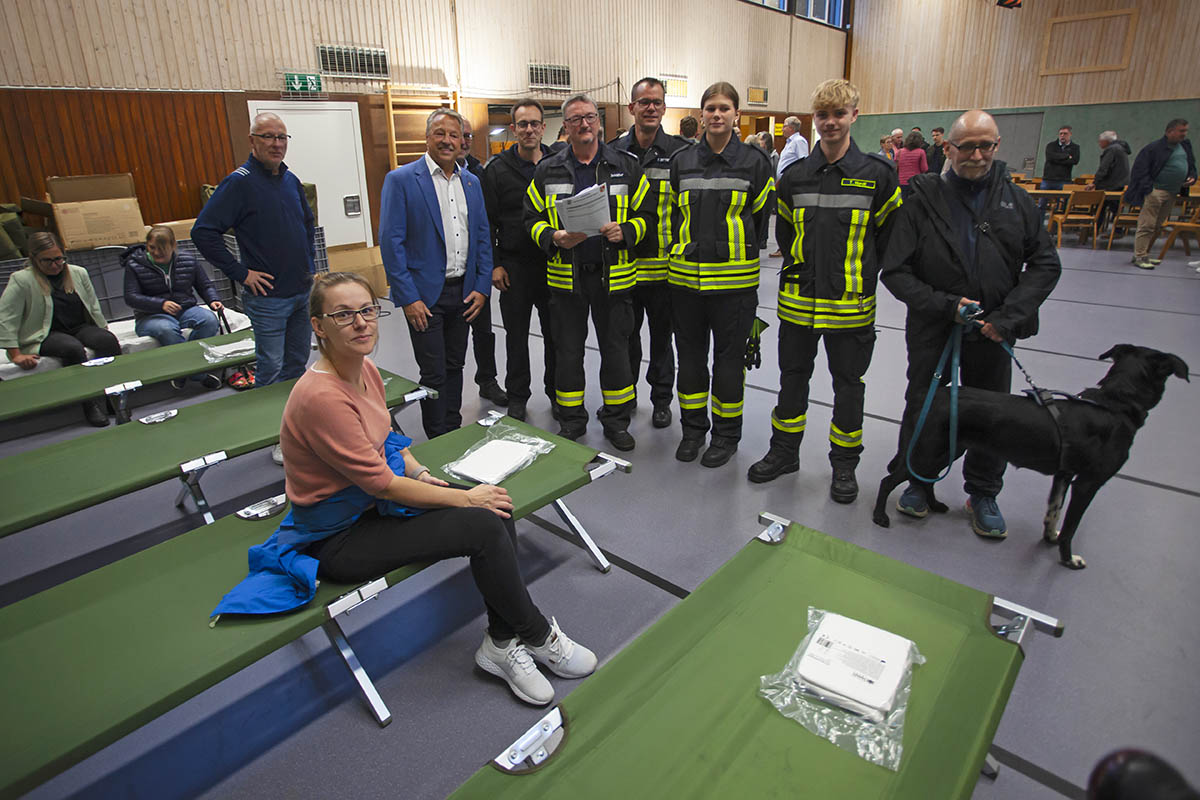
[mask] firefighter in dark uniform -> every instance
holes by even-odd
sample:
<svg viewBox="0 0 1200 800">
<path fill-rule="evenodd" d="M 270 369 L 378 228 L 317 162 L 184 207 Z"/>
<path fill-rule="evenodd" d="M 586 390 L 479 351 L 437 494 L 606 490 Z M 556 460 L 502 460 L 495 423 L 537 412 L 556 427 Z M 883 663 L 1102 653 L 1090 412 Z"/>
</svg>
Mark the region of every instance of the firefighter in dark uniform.
<svg viewBox="0 0 1200 800">
<path fill-rule="evenodd" d="M 555 365 L 549 306 L 549 292 L 546 281 L 546 254 L 529 237 L 523 221 L 523 203 L 537 164 L 551 152 L 541 141 L 545 129 L 543 105 L 536 99 L 523 99 L 512 106 L 510 128 L 517 142 L 489 162 L 484 172 L 483 193 L 494 240 L 493 287 L 500 293 L 499 304 L 505 330 L 506 367 L 505 386 L 509 400 L 507 414 L 523 422 L 527 417 L 527 405 L 531 395 L 531 372 L 529 348 L 529 331 L 533 308 L 537 309 L 543 338 L 544 362 L 543 387 L 552 407 L 555 411 L 554 378 Z"/>
<path fill-rule="evenodd" d="M 701 104 L 705 133 L 699 143 L 677 152 L 671 161 L 670 175 L 675 231 L 669 260 L 668 279 L 672 294 L 672 321 L 679 361 L 677 386 L 683 435 L 675 455 L 679 461 L 695 460 L 709 430 L 710 380 L 708 354 L 710 340 L 714 349 L 711 379 L 712 438 L 700 461 L 704 466 L 717 467 L 729 462 L 741 438 L 744 397 L 744 367 L 747 341 L 755 318 L 759 277 L 759 233 L 773 211 L 774 180 L 769 158 L 761 149 L 740 143 L 737 133 L 739 95 L 732 85 L 720 81 L 705 89 Z"/>
<path fill-rule="evenodd" d="M 863 413 L 865 386 L 863 378 L 870 363 L 875 337 L 876 293 L 881 256 L 901 198 L 896 172 L 886 158 L 861 152 L 850 136 L 850 127 L 857 117 L 859 93 L 850 82 L 836 78 L 819 84 L 813 95 L 814 123 L 822 138 L 812 154 L 786 168 L 779 181 L 777 235 L 784 257 L 778 301 L 781 389 L 771 419 L 771 444 L 767 455 L 748 469 L 749 481 L 761 483 L 798 470 L 798 451 L 805 432 L 809 390 L 819 340 L 823 339 L 834 390 L 833 417 L 829 434 L 832 471 L 831 498 L 840 503 L 852 503 L 859 493 L 854 473 L 863 449 Z"/>
<path fill-rule="evenodd" d="M 645 237 L 637 248 L 637 284 L 632 293 L 634 321 L 629 343 L 629 359 L 636 386 L 642 355 L 641 331 L 643 319 L 648 319 L 650 343 L 646 379 L 651 388 L 652 424 L 658 429 L 671 425 L 671 404 L 675 375 L 674 353 L 672 349 L 670 291 L 667 282 L 667 264 L 672 233 L 672 212 L 669 173 L 670 158 L 677 151 L 690 145 L 687 140 L 667 134 L 660 125 L 665 107 L 665 87 L 657 78 L 645 77 L 633 85 L 629 110 L 636 123 L 625 133 L 610 143 L 617 149 L 629 153 L 638 159 L 649 182 L 650 190 L 643 204 L 655 210 L 658 224 L 655 231 Z"/>
<path fill-rule="evenodd" d="M 654 217 L 641 205 L 650 188 L 636 159 L 601 142 L 597 104 L 584 94 L 567 99 L 563 107 L 570 145 L 540 160 L 524 201 L 524 223 L 531 237 L 548 256 L 547 281 L 551 293 L 550 312 L 556 351 L 555 389 L 562 437 L 576 439 L 584 434 L 589 416 L 584 407 L 584 349 L 589 309 L 601 352 L 600 382 L 604 404 L 598 415 L 606 437 L 620 451 L 632 450 L 636 442 L 628 430 L 636 394 L 627 354 L 633 319 L 630 291 L 636 283 L 635 247 L 654 228 Z M 595 236 L 561 229 L 556 204 L 598 183 L 607 185 L 610 219 Z"/>
</svg>

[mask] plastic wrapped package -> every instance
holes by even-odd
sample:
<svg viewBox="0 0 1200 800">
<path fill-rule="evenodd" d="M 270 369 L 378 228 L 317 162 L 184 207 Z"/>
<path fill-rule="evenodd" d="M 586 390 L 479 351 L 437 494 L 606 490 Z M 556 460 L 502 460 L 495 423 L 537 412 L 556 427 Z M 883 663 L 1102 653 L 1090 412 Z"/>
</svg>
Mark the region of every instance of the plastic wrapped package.
<svg viewBox="0 0 1200 800">
<path fill-rule="evenodd" d="M 510 476 L 533 463 L 537 457 L 553 450 L 554 443 L 522 432 L 510 425 L 498 423 L 489 427 L 487 435 L 469 448 L 456 460 L 444 466 L 446 472 L 459 478 L 480 483 L 497 485 Z"/>
<path fill-rule="evenodd" d="M 808 632 L 783 671 L 760 677 L 760 692 L 775 708 L 813 733 L 870 762 L 897 771 L 901 760 L 904 723 L 911 688 L 912 666 L 926 663 L 915 643 L 894 634 L 838 614 L 810 607 L 808 611 Z"/>
<path fill-rule="evenodd" d="M 234 357 L 252 355 L 255 351 L 255 342 L 253 337 L 216 346 L 209 344 L 201 340 L 200 344 L 205 359 L 208 363 L 213 364 L 224 362 Z"/>
</svg>

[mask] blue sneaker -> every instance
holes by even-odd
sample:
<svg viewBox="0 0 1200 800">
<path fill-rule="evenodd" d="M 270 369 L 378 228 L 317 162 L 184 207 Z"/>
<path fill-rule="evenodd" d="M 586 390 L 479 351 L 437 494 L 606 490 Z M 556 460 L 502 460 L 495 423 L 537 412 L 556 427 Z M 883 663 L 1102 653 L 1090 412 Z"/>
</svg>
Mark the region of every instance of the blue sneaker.
<svg viewBox="0 0 1200 800">
<path fill-rule="evenodd" d="M 910 482 L 898 500 L 896 507 L 899 512 L 914 518 L 923 519 L 928 515 L 929 509 L 925 491 L 914 482 Z"/>
<path fill-rule="evenodd" d="M 981 495 L 971 495 L 967 501 L 966 509 L 971 519 L 971 527 L 976 534 L 984 538 L 1003 539 L 1007 534 L 1006 524 L 994 497 Z"/>
</svg>

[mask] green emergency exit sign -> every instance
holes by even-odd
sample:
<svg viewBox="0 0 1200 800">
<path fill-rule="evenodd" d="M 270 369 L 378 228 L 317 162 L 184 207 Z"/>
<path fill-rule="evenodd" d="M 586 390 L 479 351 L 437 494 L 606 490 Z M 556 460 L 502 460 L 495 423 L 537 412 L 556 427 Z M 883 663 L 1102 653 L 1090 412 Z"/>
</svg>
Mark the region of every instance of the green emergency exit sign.
<svg viewBox="0 0 1200 800">
<path fill-rule="evenodd" d="M 322 91 L 322 79 L 320 74 L 302 73 L 285 73 L 285 90 L 292 92 L 303 92 L 318 93 Z"/>
</svg>

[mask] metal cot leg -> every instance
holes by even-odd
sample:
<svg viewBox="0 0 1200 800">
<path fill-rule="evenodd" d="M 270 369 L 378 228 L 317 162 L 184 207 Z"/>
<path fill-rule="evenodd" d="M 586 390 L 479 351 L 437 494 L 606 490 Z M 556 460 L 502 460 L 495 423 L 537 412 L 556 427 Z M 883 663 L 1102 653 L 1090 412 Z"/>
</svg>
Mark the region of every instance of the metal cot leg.
<svg viewBox="0 0 1200 800">
<path fill-rule="evenodd" d="M 361 692 L 378 724 L 382 727 L 387 726 L 392 721 L 392 716 L 370 678 L 359 662 L 356 654 L 350 645 L 336 619 L 329 619 L 321 626 L 331 643 L 338 652 L 357 683 Z"/>
<path fill-rule="evenodd" d="M 593 541 L 580 522 L 561 499 L 557 499 L 552 502 L 555 510 L 566 525 L 579 539 L 600 571 L 606 573 L 611 570 L 611 564 Z"/>
</svg>

